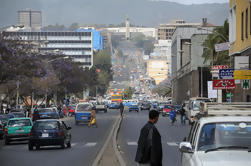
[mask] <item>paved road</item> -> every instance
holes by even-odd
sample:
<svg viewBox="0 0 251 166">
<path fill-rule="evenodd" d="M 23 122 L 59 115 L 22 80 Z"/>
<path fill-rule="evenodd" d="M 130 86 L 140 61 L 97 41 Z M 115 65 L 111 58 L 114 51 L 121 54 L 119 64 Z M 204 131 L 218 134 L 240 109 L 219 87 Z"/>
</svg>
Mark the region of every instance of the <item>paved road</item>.
<svg viewBox="0 0 251 166">
<path fill-rule="evenodd" d="M 132 166 L 136 166 L 136 163 L 134 161 L 137 145 L 138 138 L 139 136 L 140 130 L 143 126 L 148 120 L 148 111 L 143 111 L 138 113 L 136 112 L 127 112 L 121 126 L 120 132 L 118 138 L 118 142 L 122 151 L 123 157 L 126 161 L 127 165 Z M 162 137 L 163 157 L 163 166 L 181 166 L 180 159 L 180 154 L 178 150 L 178 145 L 177 143 L 182 141 L 184 137 L 188 135 L 189 130 L 189 126 L 181 126 L 179 119 L 175 125 L 171 126 L 169 119 L 166 117 L 159 116 L 161 117 L 156 125 Z"/>
<path fill-rule="evenodd" d="M 119 110 L 109 110 L 108 113 L 101 112 L 95 115 L 97 116 L 98 128 L 89 128 L 85 125 L 81 125 L 75 126 L 73 117 L 66 121 L 72 128 L 72 149 L 62 149 L 55 147 L 48 147 L 33 151 L 28 151 L 28 147 L 26 143 L 19 143 L 6 146 L 3 145 L 3 141 L 0 141 L 1 145 L 0 146 L 0 165 L 3 166 L 50 166 L 84 166 L 88 166 L 92 163 L 103 144 L 108 135 L 113 123 L 115 122 L 115 118 L 119 115 Z"/>
</svg>

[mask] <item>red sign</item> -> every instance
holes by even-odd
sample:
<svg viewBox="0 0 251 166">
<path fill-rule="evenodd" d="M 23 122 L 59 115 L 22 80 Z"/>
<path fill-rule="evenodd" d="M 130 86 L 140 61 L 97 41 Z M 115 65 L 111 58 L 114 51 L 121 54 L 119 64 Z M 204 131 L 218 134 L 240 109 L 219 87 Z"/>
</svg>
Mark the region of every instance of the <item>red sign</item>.
<svg viewBox="0 0 251 166">
<path fill-rule="evenodd" d="M 228 69 L 229 68 L 228 65 L 215 65 L 210 68 L 213 70 L 217 70 L 224 69 Z"/>
<path fill-rule="evenodd" d="M 102 71 L 99 69 L 96 70 L 98 73 Z"/>
<path fill-rule="evenodd" d="M 213 80 L 213 88 L 214 90 L 229 89 L 235 89 L 236 85 L 235 86 L 235 81 L 232 79 L 227 79 L 223 80 Z"/>
</svg>

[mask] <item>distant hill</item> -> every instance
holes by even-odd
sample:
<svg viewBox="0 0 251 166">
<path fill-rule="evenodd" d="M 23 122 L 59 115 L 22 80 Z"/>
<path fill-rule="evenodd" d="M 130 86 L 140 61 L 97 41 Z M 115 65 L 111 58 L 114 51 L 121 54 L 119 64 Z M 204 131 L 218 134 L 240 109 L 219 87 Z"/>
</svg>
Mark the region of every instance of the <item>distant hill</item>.
<svg viewBox="0 0 251 166">
<path fill-rule="evenodd" d="M 17 10 L 29 8 L 42 11 L 43 19 L 43 25 L 45 26 L 51 24 L 62 24 L 67 26 L 74 22 L 81 24 L 119 24 L 125 20 L 126 15 L 128 15 L 132 23 L 136 25 L 151 26 L 156 26 L 160 23 L 166 23 L 175 19 L 183 19 L 189 22 L 200 22 L 202 17 L 207 17 L 209 22 L 218 25 L 222 25 L 224 21 L 228 16 L 228 3 L 220 4 L 212 4 L 190 5 L 185 5 L 172 2 L 164 1 L 136 0 L 0 0 L 0 27 L 17 24 Z"/>
</svg>

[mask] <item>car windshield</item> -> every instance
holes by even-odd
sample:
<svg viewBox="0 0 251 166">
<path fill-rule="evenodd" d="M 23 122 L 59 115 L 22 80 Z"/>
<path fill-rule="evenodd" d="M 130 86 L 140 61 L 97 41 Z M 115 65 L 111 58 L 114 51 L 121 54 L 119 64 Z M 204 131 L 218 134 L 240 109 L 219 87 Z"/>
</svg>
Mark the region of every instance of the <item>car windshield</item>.
<svg viewBox="0 0 251 166">
<path fill-rule="evenodd" d="M 251 148 L 251 123 L 241 122 L 237 122 L 239 123 L 212 123 L 204 125 L 201 131 L 198 144 L 198 150 L 201 151 L 206 151 L 210 149 L 212 149 L 220 147 L 238 147 L 242 146 L 243 147 L 247 147 Z"/>
<path fill-rule="evenodd" d="M 46 113 L 55 112 L 55 110 L 53 109 L 39 109 L 39 113 Z"/>
<path fill-rule="evenodd" d="M 59 123 L 56 121 L 37 121 L 34 126 L 35 129 L 44 130 L 54 130 L 59 128 Z"/>
<path fill-rule="evenodd" d="M 31 121 L 28 119 L 16 119 L 14 120 L 10 120 L 8 124 L 9 127 L 14 127 L 27 126 L 31 126 Z"/>
<path fill-rule="evenodd" d="M 90 107 L 92 107 L 88 104 L 81 104 L 77 106 L 77 112 L 81 112 L 90 111 Z"/>
</svg>

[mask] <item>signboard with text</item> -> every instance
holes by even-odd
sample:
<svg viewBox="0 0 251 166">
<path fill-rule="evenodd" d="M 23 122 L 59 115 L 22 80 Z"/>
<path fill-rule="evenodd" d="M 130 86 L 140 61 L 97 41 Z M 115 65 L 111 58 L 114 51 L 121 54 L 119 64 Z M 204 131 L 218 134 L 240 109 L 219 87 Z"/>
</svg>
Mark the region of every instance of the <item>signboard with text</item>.
<svg viewBox="0 0 251 166">
<path fill-rule="evenodd" d="M 208 81 L 208 98 L 217 98 L 217 90 L 213 90 L 213 82 L 212 81 Z"/>
<path fill-rule="evenodd" d="M 219 72 L 219 78 L 222 79 L 233 79 L 234 71 L 234 69 L 220 69 Z"/>
<path fill-rule="evenodd" d="M 213 89 L 215 90 L 230 89 L 235 89 L 236 85 L 235 86 L 235 81 L 232 79 L 227 79 L 223 80 L 213 80 Z"/>
<path fill-rule="evenodd" d="M 229 50 L 230 46 L 230 43 L 228 42 L 225 43 L 215 44 L 215 51 L 218 52 Z"/>
<path fill-rule="evenodd" d="M 228 69 L 229 68 L 228 65 L 215 65 L 210 68 L 213 70 L 217 70 L 224 69 Z"/>
<path fill-rule="evenodd" d="M 239 80 L 250 80 L 251 78 L 251 70 L 235 70 L 234 73 L 234 79 Z"/>
</svg>

